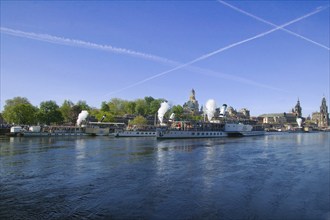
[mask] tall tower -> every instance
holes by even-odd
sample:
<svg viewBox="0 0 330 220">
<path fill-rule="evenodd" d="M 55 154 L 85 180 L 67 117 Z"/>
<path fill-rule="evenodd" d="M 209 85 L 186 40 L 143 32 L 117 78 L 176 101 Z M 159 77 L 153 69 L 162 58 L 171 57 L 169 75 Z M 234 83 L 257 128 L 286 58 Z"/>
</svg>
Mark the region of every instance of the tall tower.
<svg viewBox="0 0 330 220">
<path fill-rule="evenodd" d="M 294 112 L 292 113 L 295 113 L 296 117 L 301 117 L 302 115 L 302 108 L 301 108 L 299 99 L 299 97 L 296 105 L 294 109 Z"/>
<path fill-rule="evenodd" d="M 192 88 L 189 99 L 185 104 L 184 102 L 183 108 L 185 111 L 185 112 L 193 114 L 198 114 L 199 112 L 199 105 L 197 100 L 196 99 L 195 94 L 195 90 L 193 89 Z"/>
<path fill-rule="evenodd" d="M 319 127 L 328 127 L 329 125 L 329 119 L 328 108 L 326 104 L 326 100 L 325 97 L 323 97 L 322 102 L 320 108 L 320 114 Z"/>
</svg>

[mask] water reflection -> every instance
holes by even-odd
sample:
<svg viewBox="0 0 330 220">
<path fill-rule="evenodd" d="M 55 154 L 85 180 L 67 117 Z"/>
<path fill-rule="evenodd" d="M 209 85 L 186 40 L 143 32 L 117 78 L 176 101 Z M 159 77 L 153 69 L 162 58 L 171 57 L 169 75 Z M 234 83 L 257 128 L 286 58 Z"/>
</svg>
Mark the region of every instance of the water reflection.
<svg viewBox="0 0 330 220">
<path fill-rule="evenodd" d="M 76 160 L 79 161 L 85 158 L 86 156 L 86 143 L 85 139 L 77 139 L 75 144 L 76 154 Z"/>
</svg>

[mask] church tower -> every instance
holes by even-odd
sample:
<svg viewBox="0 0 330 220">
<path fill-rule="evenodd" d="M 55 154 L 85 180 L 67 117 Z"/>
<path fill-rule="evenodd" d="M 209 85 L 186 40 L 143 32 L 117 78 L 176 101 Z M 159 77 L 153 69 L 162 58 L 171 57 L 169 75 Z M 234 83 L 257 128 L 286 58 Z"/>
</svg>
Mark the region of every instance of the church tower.
<svg viewBox="0 0 330 220">
<path fill-rule="evenodd" d="M 299 99 L 299 97 L 296 105 L 293 111 L 294 114 L 295 112 L 295 116 L 298 117 L 302 117 L 302 108 L 301 108 Z"/>
<path fill-rule="evenodd" d="M 199 105 L 197 100 L 196 99 L 195 95 L 195 91 L 196 90 L 192 89 L 190 94 L 189 101 L 188 100 L 185 104 L 184 102 L 183 108 L 186 113 L 195 114 L 195 115 L 199 113 Z"/>
<path fill-rule="evenodd" d="M 328 127 L 329 125 L 329 119 L 328 108 L 326 104 L 326 100 L 325 97 L 323 97 L 322 102 L 320 108 L 320 114 L 319 127 Z"/>
</svg>

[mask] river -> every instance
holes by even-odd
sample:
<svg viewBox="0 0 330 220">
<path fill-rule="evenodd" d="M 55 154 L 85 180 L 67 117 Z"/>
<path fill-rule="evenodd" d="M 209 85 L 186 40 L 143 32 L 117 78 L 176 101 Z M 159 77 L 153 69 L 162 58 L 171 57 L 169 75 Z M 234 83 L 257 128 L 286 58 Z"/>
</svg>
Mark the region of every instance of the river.
<svg viewBox="0 0 330 220">
<path fill-rule="evenodd" d="M 329 149 L 330 133 L 319 133 L 281 133 L 255 137 L 175 140 L 166 140 L 158 141 L 153 138 L 74 137 L 16 138 L 0 137 L 0 219 L 326 219 L 330 220 L 330 154 Z"/>
</svg>

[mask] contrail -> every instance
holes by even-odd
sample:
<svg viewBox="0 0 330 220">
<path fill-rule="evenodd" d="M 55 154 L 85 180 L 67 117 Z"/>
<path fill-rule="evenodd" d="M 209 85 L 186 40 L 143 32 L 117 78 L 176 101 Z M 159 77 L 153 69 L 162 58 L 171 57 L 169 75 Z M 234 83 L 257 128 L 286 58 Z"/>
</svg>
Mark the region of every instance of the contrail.
<svg viewBox="0 0 330 220">
<path fill-rule="evenodd" d="M 268 24 L 274 27 L 278 27 L 277 25 L 261 18 L 257 16 L 245 11 L 230 4 L 224 1 L 220 0 L 218 0 L 218 2 L 235 10 L 241 13 L 253 18 L 266 24 Z M 280 29 L 290 34 L 305 40 L 316 45 L 328 50 L 330 50 L 330 48 L 324 45 L 314 41 L 308 38 L 296 33 L 282 27 Z"/>
<path fill-rule="evenodd" d="M 90 49 L 94 49 L 133 56 L 149 60 L 156 62 L 160 62 L 174 66 L 184 65 L 182 63 L 158 56 L 141 52 L 137 52 L 129 49 L 119 48 L 114 47 L 109 45 L 102 45 L 94 43 L 73 39 L 55 36 L 47 34 L 39 34 L 31 32 L 26 32 L 3 27 L 0 28 L 2 33 L 18 37 L 20 37 L 56 44 L 64 45 L 69 46 L 80 47 Z M 205 75 L 231 80 L 243 83 L 276 90 L 281 91 L 280 89 L 259 83 L 240 77 L 222 73 L 217 72 L 203 68 L 195 67 L 191 66 L 187 68 L 190 70 L 190 71 Z"/>
<path fill-rule="evenodd" d="M 317 13 L 318 13 L 326 8 L 327 7 L 320 7 L 315 10 L 305 15 L 286 23 L 282 25 L 276 27 L 268 31 L 259 34 L 241 41 L 231 44 L 225 47 L 221 48 L 217 50 L 201 56 L 193 60 L 186 63 L 180 65 L 171 69 L 152 76 L 122 88 L 109 93 L 104 96 L 106 96 L 118 93 L 125 90 L 136 86 L 169 73 L 183 68 L 191 65 L 195 63 L 208 58 L 222 52 L 234 47 L 235 47 L 253 40 L 260 38 L 278 30 L 306 18 Z"/>
<path fill-rule="evenodd" d="M 89 42 L 80 40 L 65 38 L 51 35 L 47 34 L 41 34 L 30 32 L 26 32 L 12 29 L 4 27 L 0 27 L 1 33 L 2 33 L 14 36 L 26 38 L 57 44 L 70 46 L 86 48 L 106 51 L 119 54 L 123 54 L 131 56 L 138 57 L 144 59 L 163 63 L 175 66 L 179 64 L 174 61 L 158 56 L 153 55 L 139 52 L 127 49 L 114 47 L 110 45 L 103 45 Z"/>
</svg>

